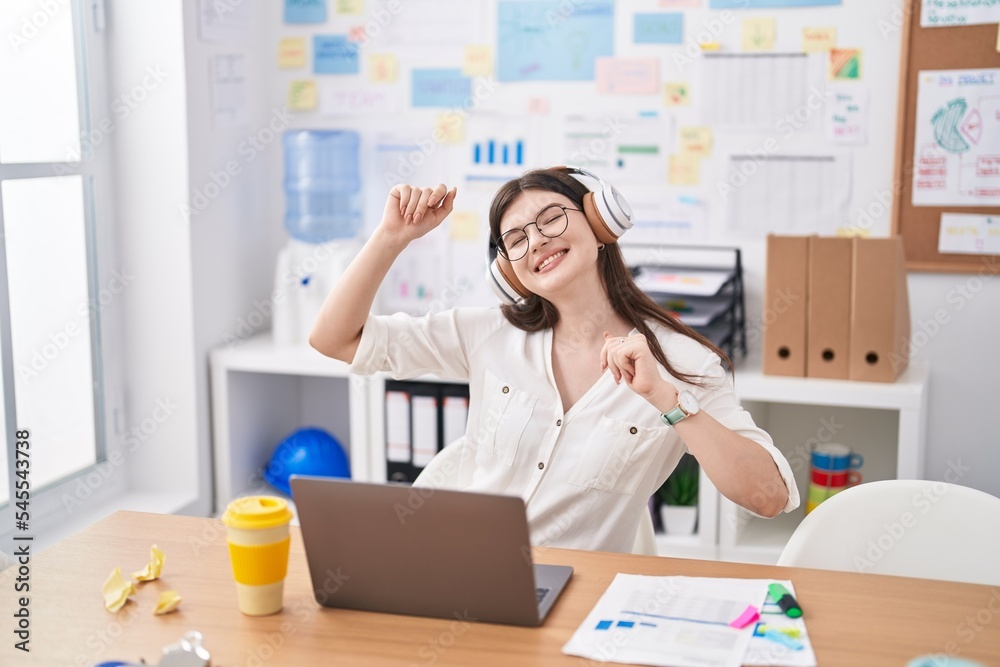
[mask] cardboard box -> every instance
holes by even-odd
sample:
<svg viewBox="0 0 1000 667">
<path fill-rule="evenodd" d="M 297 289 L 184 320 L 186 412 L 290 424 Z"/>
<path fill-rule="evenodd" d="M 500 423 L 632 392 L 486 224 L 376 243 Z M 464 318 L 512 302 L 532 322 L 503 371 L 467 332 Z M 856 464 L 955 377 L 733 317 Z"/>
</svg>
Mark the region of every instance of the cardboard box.
<svg viewBox="0 0 1000 667">
<path fill-rule="evenodd" d="M 909 340 L 911 329 L 903 242 L 900 236 L 885 238 L 853 238 L 853 253 L 849 379 L 893 383 L 907 367 L 909 360 Z"/>
<path fill-rule="evenodd" d="M 804 377 L 806 372 L 806 341 L 809 237 L 768 235 L 766 277 L 763 319 L 763 374 Z"/>
<path fill-rule="evenodd" d="M 809 279 L 807 329 L 806 375 L 810 377 L 840 379 L 849 379 L 849 350 L 851 315 L 853 239 L 836 237 L 809 237 Z"/>
</svg>

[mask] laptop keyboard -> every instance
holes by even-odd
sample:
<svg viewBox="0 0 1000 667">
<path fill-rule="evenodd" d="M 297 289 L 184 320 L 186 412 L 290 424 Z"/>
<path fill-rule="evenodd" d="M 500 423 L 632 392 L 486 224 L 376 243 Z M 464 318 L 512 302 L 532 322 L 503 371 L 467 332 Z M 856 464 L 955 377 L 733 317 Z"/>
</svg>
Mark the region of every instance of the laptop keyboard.
<svg viewBox="0 0 1000 667">
<path fill-rule="evenodd" d="M 542 587 L 536 588 L 536 594 L 537 602 L 539 605 L 548 593 L 551 589 Z"/>
</svg>

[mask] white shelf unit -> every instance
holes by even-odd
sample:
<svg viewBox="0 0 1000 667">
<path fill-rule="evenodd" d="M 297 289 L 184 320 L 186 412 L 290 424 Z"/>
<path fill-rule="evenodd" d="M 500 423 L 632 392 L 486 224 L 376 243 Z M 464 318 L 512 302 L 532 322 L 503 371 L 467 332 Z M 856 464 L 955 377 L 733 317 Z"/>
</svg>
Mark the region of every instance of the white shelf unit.
<svg viewBox="0 0 1000 667">
<path fill-rule="evenodd" d="M 822 437 L 823 419 L 841 427 L 827 440 L 844 442 L 865 455 L 864 480 L 923 477 L 928 368 L 915 363 L 893 384 L 766 376 L 759 372 L 760 362 L 749 360 L 736 369 L 736 393 L 757 424 L 770 433 L 793 467 L 803 500 L 798 510 L 771 520 L 757 519 L 720 495 L 702 470 L 700 478 L 698 530 L 694 536 L 655 535 L 660 555 L 679 557 L 773 563 L 803 516 L 808 485 L 808 440 Z M 210 356 L 217 511 L 240 494 L 274 491 L 260 481 L 259 472 L 280 439 L 296 428 L 313 424 L 329 430 L 345 447 L 351 460 L 352 478 L 361 481 L 383 481 L 387 478 L 384 451 L 384 376 L 361 377 L 348 374 L 346 364 L 324 357 L 307 346 L 275 346 L 268 335 L 258 335 L 233 348 L 217 348 Z M 416 381 L 444 382 L 426 375 Z"/>
<path fill-rule="evenodd" d="M 323 356 L 308 346 L 275 346 L 268 335 L 258 335 L 236 346 L 215 348 L 210 357 L 213 443 L 215 474 L 215 508 L 220 512 L 231 499 L 249 493 L 275 491 L 261 481 L 260 472 L 280 440 L 298 427 L 317 426 L 329 431 L 344 447 L 350 461 L 352 478 L 364 481 L 371 479 L 369 418 L 368 379 L 348 374 L 347 364 Z"/>
<path fill-rule="evenodd" d="M 885 383 L 770 376 L 760 373 L 760 359 L 751 359 L 736 369 L 735 391 L 742 404 L 758 425 L 769 433 L 792 467 L 801 497 L 800 507 L 792 512 L 768 520 L 755 517 L 724 497 L 719 500 L 719 559 L 764 563 L 775 563 L 786 543 L 804 516 L 809 487 L 810 447 L 819 442 L 839 442 L 850 446 L 865 458 L 861 471 L 864 481 L 891 479 L 919 479 L 924 477 L 925 431 L 929 370 L 926 364 L 912 363 L 895 383 Z"/>
</svg>

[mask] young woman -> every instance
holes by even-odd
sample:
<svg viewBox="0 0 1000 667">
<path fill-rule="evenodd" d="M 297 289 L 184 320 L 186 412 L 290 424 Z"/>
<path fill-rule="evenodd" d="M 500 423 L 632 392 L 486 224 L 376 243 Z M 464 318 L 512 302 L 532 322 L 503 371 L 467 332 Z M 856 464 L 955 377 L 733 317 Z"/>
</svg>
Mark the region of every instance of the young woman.
<svg viewBox="0 0 1000 667">
<path fill-rule="evenodd" d="M 422 317 L 369 315 L 374 296 L 394 260 L 409 242 L 435 229 L 453 209 L 457 189 L 396 186 L 391 189 L 380 224 L 326 300 L 309 339 L 319 352 L 351 364 L 352 373 L 367 374 L 384 371 L 398 378 L 429 374 L 470 383 L 469 423 L 464 439 L 448 447 L 459 489 L 520 496 L 525 500 L 533 545 L 629 552 L 633 546 L 642 510 L 686 450 L 692 454 L 721 493 L 758 516 L 771 517 L 799 506 L 798 492 L 787 461 L 737 401 L 717 348 L 652 302 L 633 282 L 617 244 L 600 242 L 583 210 L 588 187 L 563 167 L 531 171 L 501 186 L 490 209 L 490 229 L 502 258 L 529 295 L 512 306 L 452 309 Z"/>
</svg>

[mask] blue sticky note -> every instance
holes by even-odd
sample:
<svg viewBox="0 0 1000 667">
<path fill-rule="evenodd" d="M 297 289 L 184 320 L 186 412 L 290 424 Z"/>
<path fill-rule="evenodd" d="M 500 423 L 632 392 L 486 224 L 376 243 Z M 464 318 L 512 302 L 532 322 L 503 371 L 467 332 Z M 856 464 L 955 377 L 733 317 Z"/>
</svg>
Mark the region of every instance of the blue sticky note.
<svg viewBox="0 0 1000 667">
<path fill-rule="evenodd" d="M 710 0 L 709 5 L 710 9 L 749 9 L 824 6 L 838 5 L 842 4 L 842 0 Z"/>
<path fill-rule="evenodd" d="M 499 81 L 553 80 L 593 80 L 595 73 L 595 58 L 614 55 L 614 2 L 591 0 L 528 2 L 502 0 L 498 5 L 498 23 L 497 72 Z"/>
<path fill-rule="evenodd" d="M 284 0 L 284 19 L 285 23 L 324 23 L 327 18 L 327 0 Z"/>
<path fill-rule="evenodd" d="M 315 35 L 314 40 L 314 73 L 319 74 L 359 74 L 359 56 L 357 44 L 349 41 L 345 35 Z"/>
<path fill-rule="evenodd" d="M 674 13 L 637 13 L 634 18 L 634 43 L 650 43 L 679 44 L 683 42 L 683 13 L 676 12 Z"/>
<path fill-rule="evenodd" d="M 606 630 L 611 627 L 613 622 L 610 620 L 600 620 L 596 627 L 597 630 Z"/>
<path fill-rule="evenodd" d="M 617 627 L 632 628 L 633 628 L 635 624 L 633 621 L 629 621 L 619 620 L 617 623 Z"/>
<path fill-rule="evenodd" d="M 464 108 L 470 106 L 472 102 L 471 95 L 472 88 L 471 79 L 463 74 L 461 69 L 414 69 L 411 74 L 412 94 L 412 99 L 411 103 L 413 107 L 433 107 Z"/>
</svg>

